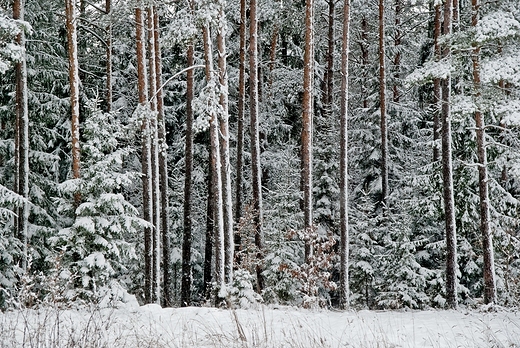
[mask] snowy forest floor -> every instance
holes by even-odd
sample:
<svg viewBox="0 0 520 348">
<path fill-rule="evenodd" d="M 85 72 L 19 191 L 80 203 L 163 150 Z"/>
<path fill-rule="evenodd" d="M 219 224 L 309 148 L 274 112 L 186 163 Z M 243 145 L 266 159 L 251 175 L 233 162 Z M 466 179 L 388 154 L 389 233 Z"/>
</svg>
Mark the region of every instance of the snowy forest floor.
<svg viewBox="0 0 520 348">
<path fill-rule="evenodd" d="M 307 310 L 290 307 L 263 307 L 247 310 L 242 309 L 228 310 L 205 307 L 171 308 L 163 309 L 156 305 L 139 306 L 129 305 L 120 308 L 65 310 L 53 308 L 9 311 L 0 314 L 0 347 L 37 347 L 41 348 L 74 347 L 228 347 L 436 347 L 520 347 L 520 312 L 504 310 L 483 311 L 469 310 L 449 311 L 436 310 L 424 311 L 345 311 Z"/>
</svg>

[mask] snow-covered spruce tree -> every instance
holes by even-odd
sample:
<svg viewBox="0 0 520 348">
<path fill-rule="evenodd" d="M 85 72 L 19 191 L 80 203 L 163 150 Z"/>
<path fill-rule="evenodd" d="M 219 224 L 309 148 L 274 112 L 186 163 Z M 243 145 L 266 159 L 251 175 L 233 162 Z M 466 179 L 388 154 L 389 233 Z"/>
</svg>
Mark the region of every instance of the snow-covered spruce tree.
<svg viewBox="0 0 520 348">
<path fill-rule="evenodd" d="M 102 288 L 109 286 L 112 280 L 116 279 L 122 285 L 128 288 L 127 278 L 131 263 L 136 257 L 134 243 L 146 222 L 139 218 L 139 211 L 124 198 L 125 188 L 134 184 L 138 177 L 138 173 L 125 171 L 124 163 L 133 151 L 128 145 L 129 135 L 135 133 L 131 131 L 133 125 L 124 126 L 116 113 L 102 113 L 93 100 L 89 106 L 89 114 L 84 122 L 82 153 L 82 178 L 65 181 L 60 185 L 64 194 L 57 202 L 58 211 L 69 216 L 74 216 L 72 224 L 60 230 L 52 240 L 55 248 L 63 253 L 62 265 L 66 269 L 61 274 L 72 278 L 75 289 L 74 295 L 94 299 L 99 295 Z M 81 192 L 82 202 L 76 209 L 72 198 L 75 192 Z"/>
</svg>

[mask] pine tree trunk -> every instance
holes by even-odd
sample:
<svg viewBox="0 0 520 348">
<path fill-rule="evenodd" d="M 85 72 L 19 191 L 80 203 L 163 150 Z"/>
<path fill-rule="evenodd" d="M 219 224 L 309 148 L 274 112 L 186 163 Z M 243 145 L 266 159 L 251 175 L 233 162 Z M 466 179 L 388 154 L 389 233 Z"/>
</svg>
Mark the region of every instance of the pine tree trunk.
<svg viewBox="0 0 520 348">
<path fill-rule="evenodd" d="M 153 279 L 152 283 L 153 291 L 153 297 L 152 301 L 159 304 L 161 303 L 161 293 L 160 286 L 161 272 L 160 268 L 161 256 L 160 248 L 161 240 L 161 235 L 160 226 L 161 222 L 160 213 L 160 182 L 159 159 L 158 129 L 157 114 L 157 97 L 156 99 L 157 86 L 156 63 L 155 64 L 156 54 L 155 49 L 154 10 L 153 6 L 147 6 L 147 19 L 148 29 L 147 33 L 148 43 L 149 91 L 149 99 L 153 113 L 150 121 L 151 151 L 152 181 L 152 206 L 153 213 L 152 217 L 154 229 L 152 237 L 153 253 Z"/>
<path fill-rule="evenodd" d="M 264 281 L 262 273 L 263 269 L 261 264 L 263 260 L 264 239 L 263 232 L 263 216 L 261 178 L 260 147 L 259 132 L 259 100 L 258 59 L 258 30 L 257 7 L 257 0 L 250 0 L 250 40 L 249 47 L 250 79 L 250 133 L 251 139 L 252 183 L 254 213 L 255 235 L 255 242 L 258 252 L 257 258 L 258 262 L 256 269 L 257 275 L 257 291 L 260 292 L 264 287 Z"/>
<path fill-rule="evenodd" d="M 72 173 L 74 179 L 80 179 L 80 153 L 79 130 L 79 72 L 77 36 L 77 17 L 75 0 L 66 0 L 66 21 L 68 48 L 69 78 L 71 111 L 71 124 L 72 146 Z M 80 205 L 80 193 L 76 192 L 74 197 L 76 205 Z"/>
<path fill-rule="evenodd" d="M 304 71 L 303 72 L 303 93 L 302 110 L 303 108 L 301 141 L 302 151 L 302 165 L 301 174 L 302 178 L 303 200 L 304 226 L 305 230 L 310 233 L 313 227 L 312 170 L 312 154 L 313 112 L 313 84 L 314 62 L 314 4 L 313 0 L 306 0 L 305 27 Z M 310 241 L 305 241 L 305 262 L 308 263 L 313 252 Z"/>
<path fill-rule="evenodd" d="M 433 149 L 433 161 L 435 162 L 439 161 L 440 157 L 440 150 L 438 144 L 440 137 L 440 123 L 441 101 L 441 82 L 440 78 L 434 78 L 433 84 L 434 84 L 433 90 L 434 94 L 433 117 L 433 138 L 434 142 Z M 441 47 L 439 41 L 441 34 L 441 3 L 435 3 L 434 10 L 435 11 L 434 18 L 434 50 L 435 60 L 439 60 L 441 56 Z"/>
<path fill-rule="evenodd" d="M 192 231 L 192 206 L 191 201 L 193 161 L 193 111 L 192 104 L 194 92 L 194 76 L 193 71 L 191 68 L 187 73 L 186 111 L 185 158 L 184 205 L 184 228 L 182 252 L 182 271 L 181 294 L 181 306 L 189 306 L 190 302 L 192 278 L 191 259 Z M 187 63 L 188 67 L 193 66 L 194 62 L 194 47 L 191 42 L 188 47 L 187 56 Z"/>
<path fill-rule="evenodd" d="M 395 51 L 394 62 L 394 73 L 393 96 L 393 102 L 397 105 L 400 101 L 400 95 L 399 86 L 401 63 L 401 29 L 400 31 L 401 23 L 401 11 L 402 7 L 401 0 L 395 0 L 395 30 L 394 45 Z"/>
<path fill-rule="evenodd" d="M 220 138 L 221 164 L 221 169 L 223 196 L 224 234 L 225 266 L 225 279 L 227 283 L 231 283 L 233 278 L 234 244 L 233 225 L 231 171 L 229 149 L 229 118 L 228 95 L 228 84 L 226 50 L 226 45 L 225 41 L 227 21 L 225 15 L 225 0 L 219 0 L 219 15 L 217 33 L 217 40 L 218 60 L 220 91 L 219 101 L 222 109 L 222 113 L 220 117 Z"/>
<path fill-rule="evenodd" d="M 148 112 L 149 108 L 148 97 L 147 72 L 146 66 L 145 33 L 143 10 L 138 7 L 135 9 L 136 25 L 136 47 L 137 63 L 138 85 L 138 93 L 139 103 L 143 112 L 141 128 L 142 138 L 142 152 L 141 156 L 142 172 L 143 200 L 143 219 L 152 225 L 153 221 L 152 189 L 151 146 L 150 135 L 150 123 Z M 144 294 L 146 303 L 151 303 L 153 299 L 153 236 L 152 227 L 144 227 L 144 248 L 145 270 L 145 287 Z"/>
<path fill-rule="evenodd" d="M 154 7 L 154 33 L 155 55 L 156 87 L 157 116 L 159 163 L 160 203 L 160 228 L 162 240 L 163 284 L 163 307 L 169 307 L 173 305 L 173 297 L 171 291 L 171 250 L 169 230 L 169 220 L 168 181 L 166 132 L 166 128 L 164 114 L 164 106 L 162 84 L 162 56 L 160 42 L 159 17 L 158 11 Z"/>
<path fill-rule="evenodd" d="M 240 18 L 239 41 L 239 71 L 238 94 L 237 136 L 237 151 L 236 180 L 236 195 L 235 218 L 235 223 L 239 225 L 243 212 L 243 168 L 244 146 L 244 126 L 245 104 L 246 95 L 245 74 L 246 52 L 246 0 L 240 0 Z M 241 248 L 241 240 L 240 231 L 236 231 L 235 236 L 235 254 L 239 252 Z M 240 258 L 236 261 L 240 264 Z"/>
<path fill-rule="evenodd" d="M 341 109 L 340 120 L 340 287 L 340 304 L 341 308 L 345 309 L 349 307 L 349 276 L 348 272 L 349 266 L 349 242 L 348 219 L 348 115 L 349 77 L 348 64 L 349 54 L 350 6 L 350 0 L 344 0 L 343 19 L 342 47 L 341 70 L 341 101 L 340 105 Z"/>
<path fill-rule="evenodd" d="M 28 93 L 26 56 L 25 52 L 15 66 L 16 90 L 15 102 L 16 100 L 16 126 L 15 130 L 16 144 L 15 153 L 16 170 L 15 174 L 16 188 L 16 192 L 25 199 L 18 209 L 18 214 L 16 226 L 17 230 L 17 236 L 22 244 L 22 251 L 21 266 L 24 271 L 27 267 L 28 221 L 29 213 L 27 200 L 29 199 L 29 130 Z M 24 21 L 24 4 L 23 0 L 15 0 L 13 7 L 13 19 Z M 21 49 L 25 49 L 25 35 L 22 29 L 15 40 Z"/>
<path fill-rule="evenodd" d="M 334 61 L 335 39 L 334 35 L 335 17 L 335 4 L 336 0 L 327 0 L 328 8 L 327 39 L 327 49 L 325 57 L 325 62 L 326 66 L 324 74 L 324 78 L 322 92 L 322 101 L 324 116 L 328 116 L 332 114 L 333 100 L 333 90 L 334 68 Z"/>
<path fill-rule="evenodd" d="M 495 277 L 494 254 L 492 235 L 490 228 L 490 221 L 488 184 L 487 161 L 484 118 L 482 113 L 479 109 L 481 94 L 480 61 L 480 46 L 474 42 L 473 47 L 472 61 L 473 69 L 474 97 L 477 108 L 475 112 L 477 152 L 478 162 L 480 210 L 480 228 L 482 236 L 483 257 L 484 301 L 487 305 L 496 301 L 496 282 Z M 472 0 L 472 25 L 475 29 L 478 23 L 480 0 Z"/>
<path fill-rule="evenodd" d="M 109 23 L 106 29 L 106 33 L 107 37 L 106 42 L 106 111 L 111 113 L 112 109 L 113 96 L 112 81 L 112 69 L 113 71 L 112 62 L 112 0 L 106 0 L 105 7 L 106 14 L 109 18 Z"/>
<path fill-rule="evenodd" d="M 442 101 L 441 116 L 442 128 L 441 132 L 442 140 L 442 159 L 443 181 L 443 192 L 445 215 L 446 241 L 446 287 L 447 305 L 451 308 L 457 307 L 457 257 L 455 213 L 454 202 L 453 176 L 452 171 L 451 128 L 451 113 L 450 109 L 451 89 L 451 77 L 448 73 L 447 77 L 441 80 L 441 93 Z M 443 35 L 450 35 L 452 28 L 452 0 L 446 0 L 444 10 L 444 20 Z M 451 55 L 451 50 L 448 42 L 442 51 L 443 58 L 449 58 Z"/>
<path fill-rule="evenodd" d="M 212 173 L 212 179 L 213 199 L 215 203 L 214 217 L 215 229 L 214 239 L 215 247 L 215 275 L 214 279 L 219 289 L 225 287 L 225 266 L 224 237 L 223 195 L 221 172 L 220 144 L 219 137 L 219 126 L 216 112 L 214 111 L 215 107 L 210 106 L 211 113 L 210 118 L 210 126 L 211 162 L 210 166 Z M 205 56 L 206 72 L 206 79 L 208 84 L 215 85 L 215 75 L 213 67 L 213 59 L 211 38 L 210 34 L 209 23 L 205 23 L 203 30 L 204 52 Z M 215 100 L 214 87 L 211 93 L 210 100 Z"/>
<path fill-rule="evenodd" d="M 384 0 L 379 0 L 379 7 L 378 5 L 379 13 L 379 84 L 380 112 L 381 149 L 381 201 L 383 205 L 383 208 L 386 212 L 388 208 L 388 200 L 387 200 L 389 192 L 388 173 L 388 134 L 387 123 L 386 96 L 386 83 L 385 40 L 385 24 L 384 20 L 385 8 Z"/>
<path fill-rule="evenodd" d="M 207 202 L 206 225 L 205 245 L 204 260 L 203 285 L 203 293 L 206 299 L 210 298 L 212 279 L 212 271 L 215 228 L 214 222 L 215 220 L 215 203 L 213 185 L 213 180 L 212 169 L 209 167 L 207 181 Z M 208 149 L 208 163 L 211 163 L 212 157 L 211 140 Z"/>
</svg>

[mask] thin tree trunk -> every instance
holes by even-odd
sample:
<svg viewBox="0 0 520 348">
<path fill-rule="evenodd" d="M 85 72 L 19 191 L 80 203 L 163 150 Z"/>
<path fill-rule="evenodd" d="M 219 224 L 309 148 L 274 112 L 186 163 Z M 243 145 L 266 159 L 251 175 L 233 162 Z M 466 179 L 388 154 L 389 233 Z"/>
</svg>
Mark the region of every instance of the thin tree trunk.
<svg viewBox="0 0 520 348">
<path fill-rule="evenodd" d="M 223 199 L 221 171 L 220 145 L 219 136 L 219 126 L 216 112 L 212 111 L 210 119 L 211 165 L 212 177 L 213 199 L 215 203 L 214 219 L 215 227 L 215 281 L 219 290 L 225 286 L 225 268 L 224 237 Z M 215 75 L 213 67 L 213 58 L 211 38 L 210 34 L 209 23 L 206 23 L 203 28 L 204 51 L 206 67 L 206 78 L 207 82 L 211 87 L 210 103 L 215 99 L 214 91 L 215 79 Z"/>
<path fill-rule="evenodd" d="M 441 111 L 442 127 L 442 157 L 443 179 L 443 192 L 445 215 L 446 241 L 446 287 L 447 305 L 451 308 L 457 308 L 457 256 L 455 215 L 452 164 L 451 135 L 451 113 L 450 109 L 451 89 L 451 77 L 448 73 L 447 77 L 441 80 L 442 107 Z M 447 36 L 451 34 L 452 28 L 452 0 L 446 0 L 444 10 L 444 21 L 443 34 Z M 443 58 L 449 58 L 451 54 L 450 44 L 446 42 L 442 52 Z"/>
<path fill-rule="evenodd" d="M 480 228 L 482 236 L 483 255 L 484 301 L 487 305 L 496 301 L 496 288 L 494 258 L 494 252 L 490 222 L 488 184 L 487 161 L 484 118 L 482 113 L 479 109 L 481 94 L 480 61 L 480 46 L 474 42 L 472 55 L 473 71 L 474 95 L 477 111 L 475 111 L 476 133 L 478 165 L 479 181 L 480 215 Z M 480 4 L 480 0 L 472 0 L 472 26 L 476 27 L 478 23 Z"/>
<path fill-rule="evenodd" d="M 16 154 L 16 170 L 15 177 L 17 193 L 25 199 L 18 209 L 17 225 L 17 236 L 22 244 L 22 251 L 21 266 L 24 271 L 27 267 L 28 220 L 29 214 L 27 201 L 29 198 L 29 188 L 28 184 L 29 178 L 29 123 L 28 100 L 26 54 L 24 53 L 21 58 L 16 64 L 15 68 L 16 80 L 16 126 L 15 130 L 16 134 L 16 146 L 15 150 Z M 15 0 L 13 8 L 13 19 L 24 21 L 24 4 L 23 0 Z M 22 29 L 15 40 L 21 49 L 25 49 L 25 35 Z"/>
<path fill-rule="evenodd" d="M 74 179 L 80 179 L 80 153 L 79 130 L 79 72 L 77 34 L 77 17 L 75 0 L 66 0 L 66 21 L 68 48 L 69 78 L 71 111 L 71 124 L 72 146 L 72 173 Z M 76 205 L 79 205 L 81 198 L 79 190 L 74 196 Z"/>
<path fill-rule="evenodd" d="M 160 42 L 159 17 L 158 11 L 154 7 L 154 33 L 155 55 L 156 89 L 158 140 L 159 169 L 160 197 L 160 229 L 162 236 L 163 282 L 163 306 L 168 307 L 173 305 L 173 299 L 171 291 L 171 249 L 169 231 L 169 217 L 168 213 L 169 209 L 168 194 L 167 148 L 166 139 L 166 130 L 164 114 L 164 105 L 162 85 L 162 58 Z"/>
<path fill-rule="evenodd" d="M 328 0 L 328 6 L 329 10 L 328 17 L 328 25 L 327 40 L 328 44 L 326 56 L 326 62 L 327 66 L 324 75 L 324 88 L 322 102 L 325 113 L 328 117 L 332 113 L 333 101 L 334 61 L 335 40 L 334 36 L 335 14 L 335 4 L 336 0 Z"/>
<path fill-rule="evenodd" d="M 385 66 L 386 68 L 385 57 L 385 26 L 384 19 L 385 9 L 384 0 L 379 0 L 379 7 L 378 5 L 379 13 L 379 81 L 380 85 L 379 89 L 380 105 L 380 120 L 381 142 L 381 189 L 383 209 L 386 211 L 388 208 L 388 196 L 389 192 L 388 173 L 388 136 L 387 121 L 386 98 L 386 73 Z"/>
<path fill-rule="evenodd" d="M 106 0 L 105 7 L 106 14 L 109 18 L 109 23 L 106 29 L 107 36 L 106 43 L 106 97 L 106 111 L 111 113 L 112 109 L 113 94 L 112 83 L 112 22 L 112 0 Z"/>
<path fill-rule="evenodd" d="M 203 293 L 206 299 L 210 298 L 212 279 L 212 264 L 214 244 L 215 228 L 214 221 L 215 223 L 215 203 L 213 185 L 213 180 L 212 169 L 209 167 L 207 182 L 207 203 L 206 226 L 204 262 L 203 285 Z M 211 141 L 208 150 L 209 158 L 208 156 L 208 161 L 211 165 L 212 157 Z"/>
<path fill-rule="evenodd" d="M 270 51 L 269 72 L 269 82 L 268 80 L 269 93 L 271 93 L 271 89 L 273 82 L 273 71 L 275 67 L 276 61 L 277 42 L 278 42 L 279 29 L 278 25 L 275 24 L 273 31 L 272 37 L 271 38 Z"/>
<path fill-rule="evenodd" d="M 250 0 L 250 33 L 249 52 L 250 74 L 250 134 L 251 138 L 252 182 L 255 234 L 255 244 L 258 250 L 256 271 L 257 275 L 257 291 L 260 292 L 264 287 L 264 281 L 262 273 L 263 269 L 261 262 L 263 261 L 264 238 L 263 233 L 263 216 L 261 178 L 260 147 L 259 140 L 259 94 L 258 90 L 259 86 L 258 75 L 258 30 L 257 7 L 257 0 Z"/>
<path fill-rule="evenodd" d="M 191 202 L 193 161 L 193 111 L 192 104 L 194 92 L 194 77 L 193 68 L 187 71 L 186 113 L 185 157 L 184 205 L 184 228 L 182 252 L 182 272 L 181 295 L 181 306 L 189 306 L 190 302 L 192 278 L 191 257 L 192 233 L 192 206 Z M 193 66 L 194 62 L 194 46 L 190 42 L 187 52 L 187 67 Z"/>
<path fill-rule="evenodd" d="M 394 58 L 394 73 L 393 96 L 393 102 L 397 105 L 400 101 L 400 95 L 399 86 L 401 63 L 401 29 L 400 31 L 401 23 L 401 11 L 402 7 L 401 0 L 395 0 L 395 30 L 394 47 L 396 52 Z"/>
<path fill-rule="evenodd" d="M 154 27 L 154 10 L 153 6 L 147 6 L 147 19 L 148 29 L 147 33 L 148 43 L 149 91 L 149 99 L 153 113 L 150 121 L 151 151 L 152 181 L 152 196 L 153 214 L 152 216 L 154 229 L 152 238 L 153 240 L 153 279 L 152 283 L 153 289 L 153 297 L 152 301 L 159 304 L 161 303 L 161 296 L 160 283 L 161 275 L 160 264 L 161 260 L 160 243 L 161 239 L 160 222 L 160 182 L 159 159 L 158 129 L 157 114 L 157 97 L 156 99 L 157 86 L 155 42 Z"/>
<path fill-rule="evenodd" d="M 243 166 L 244 144 L 244 125 L 245 103 L 246 94 L 245 77 L 246 43 L 246 0 L 240 0 L 240 20 L 239 43 L 239 71 L 238 94 L 237 137 L 237 151 L 236 180 L 236 195 L 235 218 L 235 223 L 239 225 L 243 212 Z M 236 231 L 235 236 L 235 253 L 241 250 L 241 240 L 240 231 Z"/>
<path fill-rule="evenodd" d="M 226 41 L 225 43 L 227 21 L 225 15 L 225 0 L 219 0 L 219 15 L 217 33 L 217 43 L 220 92 L 219 100 L 222 111 L 220 119 L 220 136 L 221 166 L 223 197 L 224 233 L 225 267 L 225 279 L 227 283 L 231 283 L 233 279 L 234 244 L 233 225 L 231 171 L 229 149 L 229 118 L 228 95 L 228 84 L 226 50 Z"/>
<path fill-rule="evenodd" d="M 350 9 L 350 0 L 344 0 L 343 19 L 342 49 L 341 68 L 341 95 L 340 134 L 340 263 L 340 306 L 344 309 L 349 308 L 349 277 L 348 273 L 349 257 L 349 242 L 348 219 L 348 118 L 349 74 L 348 69 L 349 49 Z"/>
<path fill-rule="evenodd" d="M 141 126 L 142 140 L 142 153 L 141 157 L 142 169 L 143 203 L 143 219 L 152 225 L 153 221 L 152 188 L 151 147 L 150 134 L 148 92 L 146 63 L 144 15 L 142 9 L 138 7 L 135 9 L 136 25 L 136 45 L 137 63 L 138 85 L 138 93 L 139 103 L 143 113 Z M 152 228 L 148 226 L 144 228 L 144 248 L 145 270 L 145 289 L 144 294 L 146 303 L 151 303 L 154 297 L 153 292 L 153 241 Z"/>
<path fill-rule="evenodd" d="M 305 41 L 304 60 L 303 83 L 303 96 L 302 107 L 303 111 L 302 120 L 302 132 L 301 136 L 302 150 L 302 165 L 301 174 L 302 178 L 303 200 L 304 228 L 309 234 L 313 227 L 313 208 L 312 189 L 313 185 L 312 180 L 312 154 L 313 112 L 313 83 L 314 61 L 314 4 L 313 0 L 306 0 L 305 27 Z M 305 241 L 305 262 L 309 262 L 313 252 L 310 241 Z"/>
<path fill-rule="evenodd" d="M 440 149 L 438 145 L 440 138 L 440 123 L 441 101 L 441 82 L 440 78 L 434 78 L 433 85 L 434 83 L 434 95 L 433 118 L 433 138 L 434 142 L 433 149 L 433 161 L 435 162 L 439 161 L 440 157 Z M 439 60 L 441 56 L 441 47 L 439 41 L 441 34 L 441 4 L 436 2 L 435 1 L 434 9 L 435 13 L 434 18 L 434 50 L 435 60 Z"/>
</svg>

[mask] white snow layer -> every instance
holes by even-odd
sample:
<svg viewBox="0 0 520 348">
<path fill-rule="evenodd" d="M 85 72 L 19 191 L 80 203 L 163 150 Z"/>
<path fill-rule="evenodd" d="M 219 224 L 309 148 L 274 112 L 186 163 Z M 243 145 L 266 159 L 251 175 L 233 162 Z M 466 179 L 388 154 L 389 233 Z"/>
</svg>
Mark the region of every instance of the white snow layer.
<svg viewBox="0 0 520 348">
<path fill-rule="evenodd" d="M 91 310 L 67 310 L 51 309 L 10 311 L 0 314 L 0 346 L 5 347 L 218 347 L 520 347 L 520 313 L 511 311 L 440 311 L 346 311 L 306 310 L 289 307 L 269 308 L 265 307 L 255 310 L 227 310 L 203 307 L 164 309 L 157 305 L 137 306 L 134 300 L 133 304 L 117 309 L 112 308 Z"/>
</svg>

